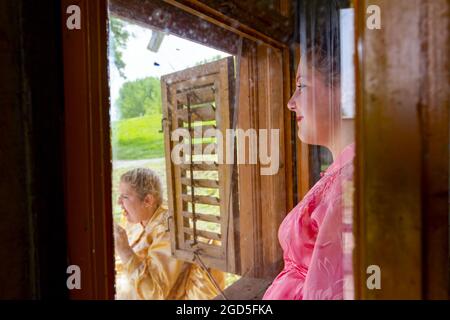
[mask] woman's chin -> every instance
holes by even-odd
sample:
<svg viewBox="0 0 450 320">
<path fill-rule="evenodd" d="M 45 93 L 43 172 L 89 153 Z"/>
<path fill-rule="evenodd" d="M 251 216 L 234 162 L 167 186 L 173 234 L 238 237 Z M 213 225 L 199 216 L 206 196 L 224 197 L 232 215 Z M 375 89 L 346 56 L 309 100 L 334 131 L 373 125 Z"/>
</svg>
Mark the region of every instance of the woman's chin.
<svg viewBox="0 0 450 320">
<path fill-rule="evenodd" d="M 305 134 L 304 135 L 300 129 L 298 132 L 298 137 L 301 142 L 307 144 L 311 144 L 311 143 Z"/>
<path fill-rule="evenodd" d="M 302 143 L 312 145 L 321 145 L 320 140 L 319 138 L 313 135 L 315 134 L 310 134 L 306 133 L 301 130 L 299 130 L 298 133 L 298 137 L 301 141 Z"/>
</svg>

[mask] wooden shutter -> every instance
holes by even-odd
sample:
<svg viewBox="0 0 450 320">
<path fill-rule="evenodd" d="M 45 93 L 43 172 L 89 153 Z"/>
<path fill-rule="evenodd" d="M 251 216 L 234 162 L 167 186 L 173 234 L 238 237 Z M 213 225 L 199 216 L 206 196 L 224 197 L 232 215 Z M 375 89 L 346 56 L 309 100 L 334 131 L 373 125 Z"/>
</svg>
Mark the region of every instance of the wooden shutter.
<svg viewBox="0 0 450 320">
<path fill-rule="evenodd" d="M 169 225 L 172 243 L 172 253 L 177 258 L 198 263 L 203 263 L 207 266 L 234 273 L 239 273 L 236 245 L 234 232 L 237 212 L 237 196 L 234 200 L 231 181 L 235 165 L 218 163 L 218 154 L 206 158 L 199 155 L 212 143 L 217 143 L 217 136 L 207 140 L 193 137 L 195 130 L 219 129 L 223 136 L 223 146 L 226 151 L 226 129 L 231 128 L 234 92 L 234 66 L 233 57 L 223 59 L 163 76 L 161 80 L 162 89 L 164 133 L 169 207 Z M 182 142 L 189 145 L 190 153 L 185 155 L 188 160 L 186 164 L 175 164 L 170 158 L 175 145 Z M 179 141 L 171 141 L 171 133 L 178 128 L 184 128 L 192 134 L 190 139 L 183 138 Z"/>
</svg>

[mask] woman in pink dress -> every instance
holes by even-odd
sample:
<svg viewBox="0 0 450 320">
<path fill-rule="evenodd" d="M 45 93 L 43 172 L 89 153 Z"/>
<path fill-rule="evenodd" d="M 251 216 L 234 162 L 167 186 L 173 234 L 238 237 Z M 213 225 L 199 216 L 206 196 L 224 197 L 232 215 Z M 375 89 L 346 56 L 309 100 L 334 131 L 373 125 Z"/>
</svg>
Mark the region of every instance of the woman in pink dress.
<svg viewBox="0 0 450 320">
<path fill-rule="evenodd" d="M 340 75 L 339 36 L 339 8 L 336 1 L 314 1 L 319 16 L 315 19 L 314 13 L 306 14 L 304 24 L 306 35 L 301 33 L 302 57 L 296 75 L 296 90 L 288 104 L 288 109 L 296 114 L 298 126 L 298 137 L 305 143 L 324 146 L 331 151 L 334 161 L 321 178 L 294 209 L 289 213 L 279 228 L 278 237 L 283 250 L 284 268 L 265 293 L 264 299 L 336 299 L 351 298 L 351 222 L 354 145 L 354 121 L 342 118 Z"/>
</svg>

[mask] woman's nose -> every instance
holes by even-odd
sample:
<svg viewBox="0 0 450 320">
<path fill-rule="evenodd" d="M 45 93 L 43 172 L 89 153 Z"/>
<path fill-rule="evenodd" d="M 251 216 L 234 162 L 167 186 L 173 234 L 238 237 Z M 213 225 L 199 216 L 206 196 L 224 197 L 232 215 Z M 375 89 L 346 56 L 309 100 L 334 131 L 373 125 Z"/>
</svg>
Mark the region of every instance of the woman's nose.
<svg viewBox="0 0 450 320">
<path fill-rule="evenodd" d="M 296 110 L 296 104 L 293 98 L 293 97 L 288 101 L 287 106 L 287 107 L 290 111 L 295 112 Z"/>
</svg>

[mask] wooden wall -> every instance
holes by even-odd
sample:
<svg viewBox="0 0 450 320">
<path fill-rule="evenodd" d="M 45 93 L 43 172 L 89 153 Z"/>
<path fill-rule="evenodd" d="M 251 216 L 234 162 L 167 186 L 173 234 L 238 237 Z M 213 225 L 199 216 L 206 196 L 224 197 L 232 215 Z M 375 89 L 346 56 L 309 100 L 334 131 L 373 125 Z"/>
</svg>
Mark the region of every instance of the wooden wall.
<svg viewBox="0 0 450 320">
<path fill-rule="evenodd" d="M 0 185 L 0 277 L 0 299 L 66 298 L 66 256 L 63 180 L 62 171 L 62 119 L 64 110 L 62 92 L 59 1 L 48 1 L 44 7 L 40 2 L 19 1 L 0 1 L 0 170 L 1 174 Z"/>
</svg>

